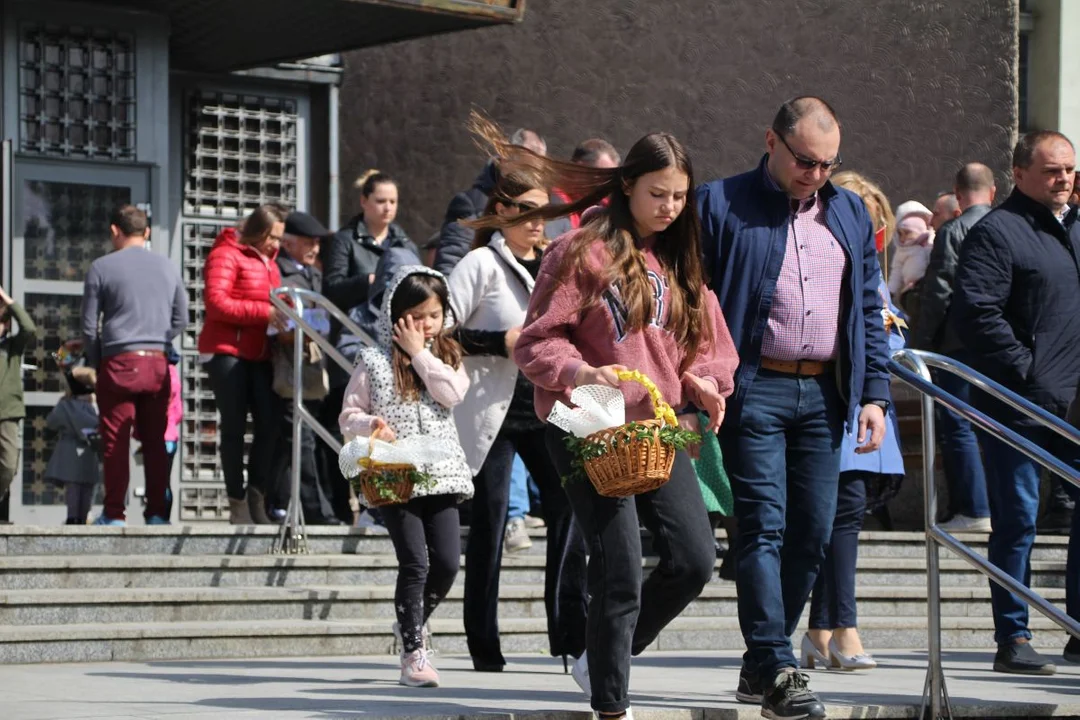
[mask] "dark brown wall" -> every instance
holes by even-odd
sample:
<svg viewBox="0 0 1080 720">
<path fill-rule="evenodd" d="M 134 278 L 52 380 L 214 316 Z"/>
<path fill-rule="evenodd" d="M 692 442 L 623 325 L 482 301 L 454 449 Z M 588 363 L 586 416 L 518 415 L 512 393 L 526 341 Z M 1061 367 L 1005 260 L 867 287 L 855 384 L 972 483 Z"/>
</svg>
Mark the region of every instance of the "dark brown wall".
<svg viewBox="0 0 1080 720">
<path fill-rule="evenodd" d="M 343 187 L 372 165 L 399 178 L 402 192 L 401 223 L 419 241 L 437 228 L 450 196 L 469 185 L 484 161 L 462 129 L 471 104 L 483 108 L 508 129 L 521 124 L 534 127 L 547 137 L 550 152 L 565 156 L 584 137 L 605 136 L 624 152 L 640 136 L 653 130 L 669 130 L 690 146 L 699 181 L 753 167 L 762 152 L 764 131 L 780 103 L 790 95 L 821 94 L 835 106 L 842 120 L 845 168 L 866 172 L 881 183 L 894 204 L 913 197 L 929 205 L 962 161 L 979 159 L 1004 174 L 1017 122 L 1016 75 L 1017 10 L 1012 0 L 532 0 L 522 25 L 465 32 L 347 54 L 341 118 Z M 352 193 L 343 198 L 343 217 L 357 209 Z"/>
</svg>

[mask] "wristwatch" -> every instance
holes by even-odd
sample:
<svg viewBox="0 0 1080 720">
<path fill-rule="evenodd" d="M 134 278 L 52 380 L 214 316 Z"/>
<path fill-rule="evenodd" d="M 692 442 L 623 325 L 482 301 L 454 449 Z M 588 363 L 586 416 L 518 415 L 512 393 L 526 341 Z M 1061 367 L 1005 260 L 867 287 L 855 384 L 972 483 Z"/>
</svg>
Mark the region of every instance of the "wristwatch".
<svg viewBox="0 0 1080 720">
<path fill-rule="evenodd" d="M 887 401 L 883 400 L 872 400 L 864 404 L 869 405 L 874 405 L 882 409 L 883 413 L 887 413 L 891 404 Z"/>
</svg>

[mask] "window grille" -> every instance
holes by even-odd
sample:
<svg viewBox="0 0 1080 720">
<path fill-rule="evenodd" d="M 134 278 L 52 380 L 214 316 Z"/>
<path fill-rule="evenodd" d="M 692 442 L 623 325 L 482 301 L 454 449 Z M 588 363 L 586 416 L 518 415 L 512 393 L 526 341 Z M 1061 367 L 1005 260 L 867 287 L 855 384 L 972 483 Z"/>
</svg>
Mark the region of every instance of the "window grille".
<svg viewBox="0 0 1080 720">
<path fill-rule="evenodd" d="M 292 209 L 297 204 L 297 167 L 298 107 L 295 99 L 234 93 L 201 91 L 189 94 L 184 211 L 187 215 L 240 218 L 266 202 L 279 202 Z"/>
<path fill-rule="evenodd" d="M 131 34 L 104 30 L 25 23 L 20 29 L 19 77 L 20 150 L 48 156 L 134 162 L 136 158 L 135 128 L 136 106 L 135 40 Z"/>
</svg>

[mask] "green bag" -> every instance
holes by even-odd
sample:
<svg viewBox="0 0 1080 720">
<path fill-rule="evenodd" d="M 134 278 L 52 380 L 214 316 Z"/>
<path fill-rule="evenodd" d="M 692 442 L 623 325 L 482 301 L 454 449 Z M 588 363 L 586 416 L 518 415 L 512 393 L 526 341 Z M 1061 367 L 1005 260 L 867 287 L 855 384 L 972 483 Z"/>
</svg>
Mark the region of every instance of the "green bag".
<svg viewBox="0 0 1080 720">
<path fill-rule="evenodd" d="M 708 513 L 717 512 L 725 516 L 731 516 L 733 512 L 733 498 L 728 477 L 723 464 L 722 455 L 718 439 L 715 433 L 703 432 L 699 458 L 692 461 Z M 698 417 L 701 428 L 707 427 L 710 419 L 704 414 L 699 412 Z"/>
</svg>

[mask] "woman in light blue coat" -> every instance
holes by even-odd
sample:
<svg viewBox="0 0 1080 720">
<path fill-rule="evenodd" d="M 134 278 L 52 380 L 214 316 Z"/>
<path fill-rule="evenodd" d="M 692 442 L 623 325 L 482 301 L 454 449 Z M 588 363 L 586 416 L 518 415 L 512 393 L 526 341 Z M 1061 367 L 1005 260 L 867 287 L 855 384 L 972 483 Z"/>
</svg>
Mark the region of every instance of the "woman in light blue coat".
<svg viewBox="0 0 1080 720">
<path fill-rule="evenodd" d="M 876 662 L 863 648 L 857 629 L 855 578 L 859 533 L 862 528 L 864 516 L 881 508 L 895 495 L 904 476 L 904 466 L 899 440 L 899 427 L 895 409 L 889 406 L 890 427 L 881 448 L 873 453 L 855 454 L 857 427 L 850 428 L 843 439 L 837 509 L 830 543 L 812 594 L 808 633 L 803 637 L 801 649 L 802 666 L 812 668 L 817 664 L 847 670 L 876 668 Z M 879 288 L 884 304 L 883 318 L 889 333 L 890 351 L 902 349 L 905 344 L 900 313 L 889 301 L 887 287 L 882 279 Z"/>
</svg>

